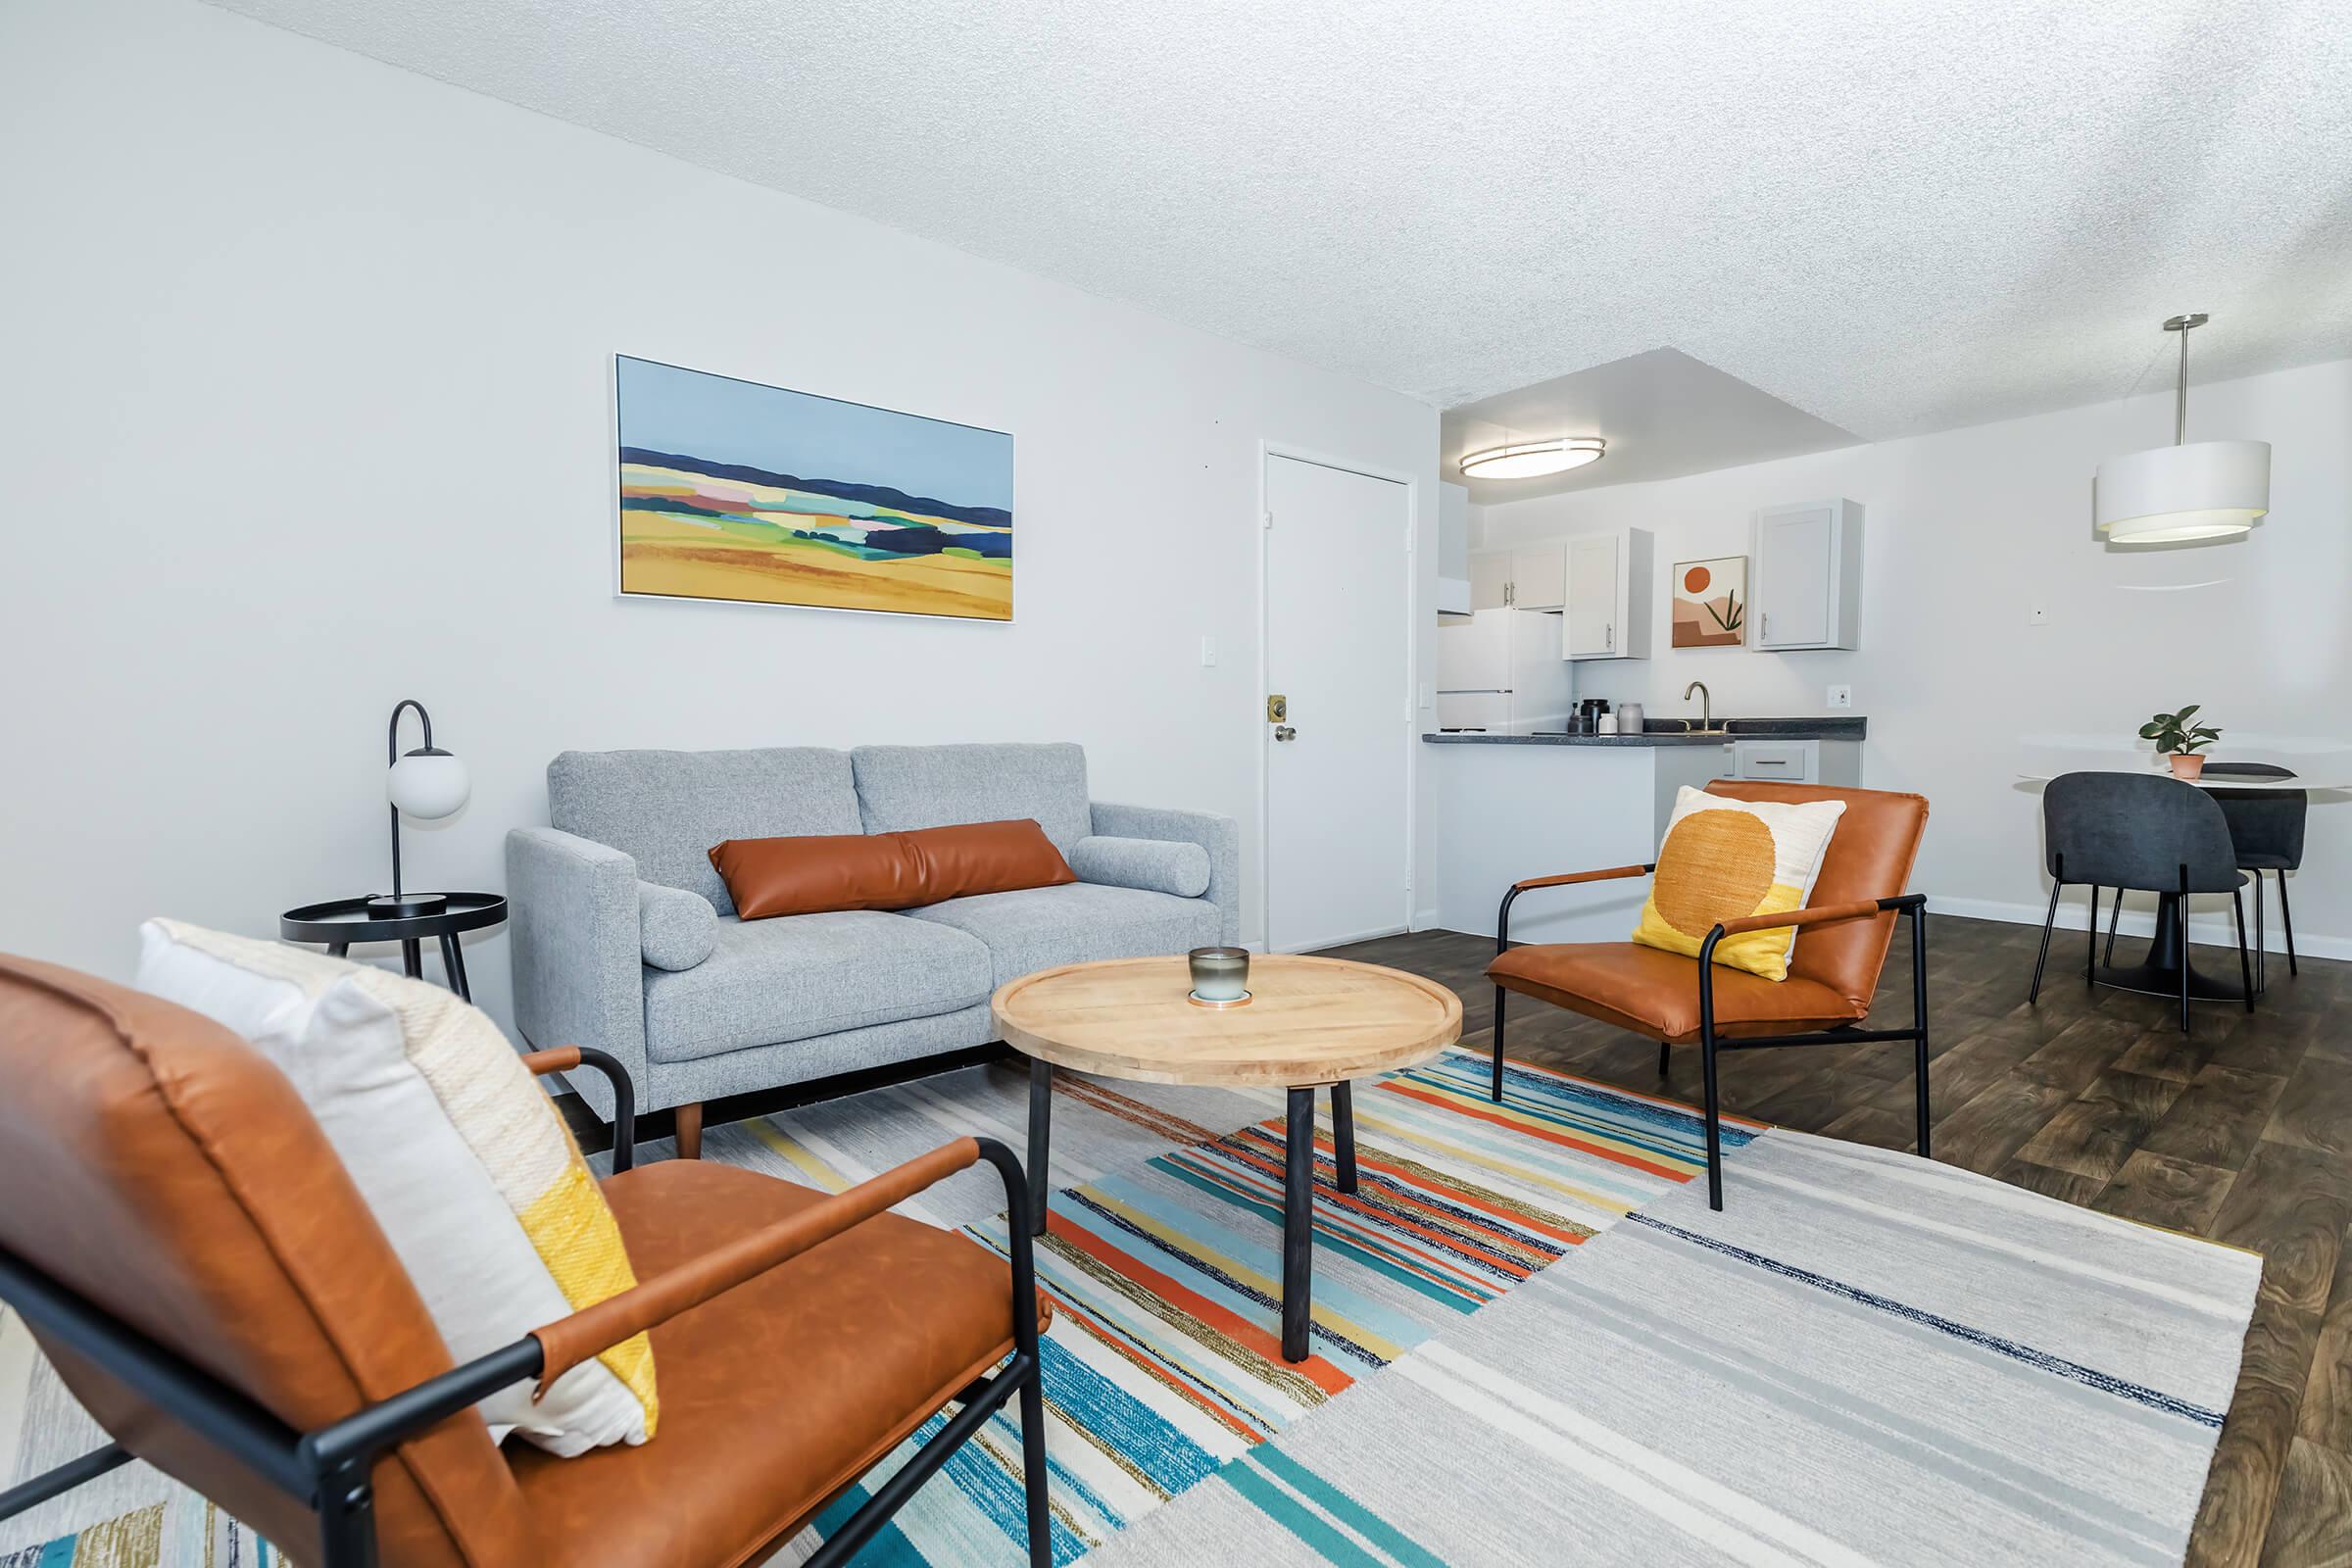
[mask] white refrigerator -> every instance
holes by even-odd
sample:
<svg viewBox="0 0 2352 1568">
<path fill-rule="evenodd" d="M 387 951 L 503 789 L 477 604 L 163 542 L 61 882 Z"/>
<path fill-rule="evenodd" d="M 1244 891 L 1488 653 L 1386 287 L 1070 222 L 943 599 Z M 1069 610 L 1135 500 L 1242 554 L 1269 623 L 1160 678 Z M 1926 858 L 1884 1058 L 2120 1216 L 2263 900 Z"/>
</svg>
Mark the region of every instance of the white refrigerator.
<svg viewBox="0 0 2352 1568">
<path fill-rule="evenodd" d="M 1512 734 L 1564 729 L 1574 706 L 1574 665 L 1563 658 L 1559 614 L 1534 611 L 1492 609 L 1440 624 L 1437 636 L 1437 712 L 1439 729 Z"/>
</svg>

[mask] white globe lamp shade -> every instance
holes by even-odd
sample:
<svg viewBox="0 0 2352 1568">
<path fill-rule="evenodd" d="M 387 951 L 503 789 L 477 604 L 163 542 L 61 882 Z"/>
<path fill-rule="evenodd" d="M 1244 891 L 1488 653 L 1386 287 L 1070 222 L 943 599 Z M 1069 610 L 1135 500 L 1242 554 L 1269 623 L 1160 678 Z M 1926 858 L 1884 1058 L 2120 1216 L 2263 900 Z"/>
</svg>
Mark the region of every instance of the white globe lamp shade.
<svg viewBox="0 0 2352 1568">
<path fill-rule="evenodd" d="M 2217 538 L 2245 533 L 2268 512 L 2271 445 L 2257 441 L 2212 441 L 2162 447 L 2108 460 L 2096 471 L 2095 515 L 2097 528 L 2116 543 L 2149 544 Z"/>
<path fill-rule="evenodd" d="M 444 817 L 463 808 L 469 796 L 469 777 L 464 762 L 453 755 L 436 749 L 422 749 L 401 756 L 389 771 L 387 790 L 389 802 L 405 814 L 424 821 Z"/>
</svg>

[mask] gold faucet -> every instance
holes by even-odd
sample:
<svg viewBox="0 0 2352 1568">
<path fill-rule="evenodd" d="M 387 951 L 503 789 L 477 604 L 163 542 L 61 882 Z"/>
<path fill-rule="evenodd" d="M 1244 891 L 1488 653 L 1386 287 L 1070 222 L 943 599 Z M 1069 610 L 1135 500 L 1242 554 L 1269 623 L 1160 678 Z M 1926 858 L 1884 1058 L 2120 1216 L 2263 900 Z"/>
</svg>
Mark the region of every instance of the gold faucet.
<svg viewBox="0 0 2352 1568">
<path fill-rule="evenodd" d="M 1694 692 L 1698 693 L 1702 707 L 1702 715 L 1698 733 L 1711 733 L 1714 727 L 1711 720 L 1711 695 L 1703 682 L 1694 680 L 1686 687 L 1683 698 L 1687 703 Z"/>
</svg>

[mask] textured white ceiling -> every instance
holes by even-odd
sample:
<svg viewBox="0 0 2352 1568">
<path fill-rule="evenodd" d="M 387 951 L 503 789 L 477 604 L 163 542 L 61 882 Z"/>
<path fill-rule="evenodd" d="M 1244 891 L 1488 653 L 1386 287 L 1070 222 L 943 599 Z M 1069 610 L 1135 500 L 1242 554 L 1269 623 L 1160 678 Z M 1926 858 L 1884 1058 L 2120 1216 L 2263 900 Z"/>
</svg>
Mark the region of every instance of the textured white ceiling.
<svg viewBox="0 0 2352 1568">
<path fill-rule="evenodd" d="M 1668 344 L 1835 424 L 1873 439 L 2112 398 L 2149 368 L 2165 315 L 2205 309 L 2195 368 L 2212 378 L 2352 354 L 2352 28 L 2344 0 L 1200 0 L 1123 5 L 1043 0 L 224 0 L 228 8 L 527 107 L 1451 407 Z"/>
</svg>

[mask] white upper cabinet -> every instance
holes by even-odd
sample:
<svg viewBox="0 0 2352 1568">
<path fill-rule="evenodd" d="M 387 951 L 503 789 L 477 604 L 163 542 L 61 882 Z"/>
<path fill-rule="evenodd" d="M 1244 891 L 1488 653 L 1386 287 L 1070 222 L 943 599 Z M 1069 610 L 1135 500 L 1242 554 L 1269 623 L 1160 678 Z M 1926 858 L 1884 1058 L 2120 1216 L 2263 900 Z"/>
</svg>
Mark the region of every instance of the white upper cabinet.
<svg viewBox="0 0 2352 1568">
<path fill-rule="evenodd" d="M 1751 548 L 1750 609 L 1754 625 L 1754 647 L 1761 650 L 1850 649 L 1857 646 L 1862 538 L 1862 508 L 1848 499 L 1768 508 L 1754 514 Z"/>
<path fill-rule="evenodd" d="M 1648 658 L 1652 535 L 1642 529 L 1624 529 L 1575 536 L 1565 541 L 1566 572 L 1563 624 L 1563 657 L 1571 661 Z"/>
<path fill-rule="evenodd" d="M 1512 557 L 1509 551 L 1472 553 L 1468 559 L 1471 607 L 1473 611 L 1507 608 L 1510 602 Z"/>
<path fill-rule="evenodd" d="M 1468 558 L 1473 610 L 1503 608 L 1556 612 L 1563 607 L 1565 582 L 1564 550 L 1558 543 L 1474 553 Z"/>
<path fill-rule="evenodd" d="M 1562 609 L 1565 601 L 1565 553 L 1562 545 L 1553 543 L 1517 548 L 1510 553 L 1512 584 L 1510 598 L 1512 609 L 1553 611 Z"/>
</svg>

